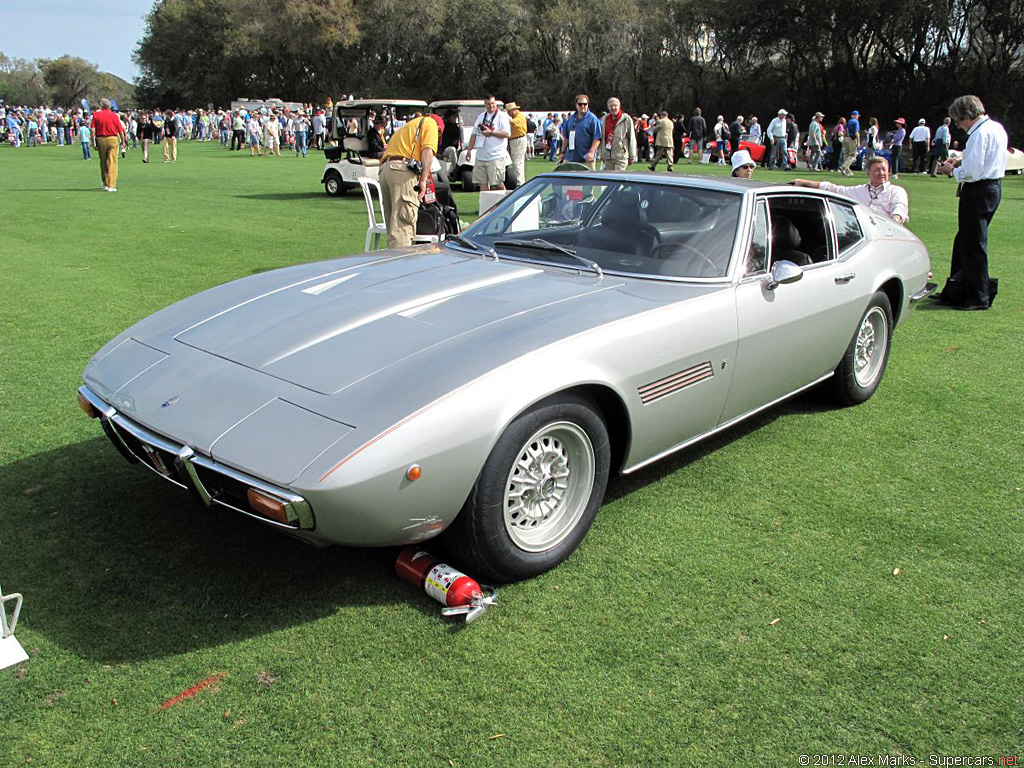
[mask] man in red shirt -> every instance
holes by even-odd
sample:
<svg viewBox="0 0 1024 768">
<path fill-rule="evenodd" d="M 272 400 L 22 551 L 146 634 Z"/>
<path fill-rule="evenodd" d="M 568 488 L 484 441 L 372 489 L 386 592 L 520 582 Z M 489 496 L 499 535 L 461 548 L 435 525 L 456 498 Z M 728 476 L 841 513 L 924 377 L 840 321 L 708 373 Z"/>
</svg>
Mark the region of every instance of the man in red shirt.
<svg viewBox="0 0 1024 768">
<path fill-rule="evenodd" d="M 105 190 L 111 192 L 117 192 L 116 186 L 118 171 L 118 151 L 122 139 L 127 145 L 127 136 L 123 125 L 117 114 L 110 110 L 110 101 L 104 97 L 100 102 L 101 109 L 94 113 L 91 120 L 91 126 L 95 145 L 98 151 L 100 160 L 101 179 Z"/>
</svg>

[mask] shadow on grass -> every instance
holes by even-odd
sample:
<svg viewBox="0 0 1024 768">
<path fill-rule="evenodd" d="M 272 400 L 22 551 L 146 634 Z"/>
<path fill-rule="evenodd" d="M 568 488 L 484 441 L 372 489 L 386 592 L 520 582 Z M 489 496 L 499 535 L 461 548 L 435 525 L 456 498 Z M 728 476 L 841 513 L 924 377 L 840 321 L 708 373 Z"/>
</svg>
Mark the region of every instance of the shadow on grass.
<svg viewBox="0 0 1024 768">
<path fill-rule="evenodd" d="M 0 514 L 0 572 L 5 587 L 26 595 L 22 624 L 81 657 L 112 663 L 155 658 L 249 638 L 323 618 L 349 607 L 405 603 L 436 616 L 436 605 L 393 574 L 397 549 L 314 548 L 232 512 L 210 512 L 195 505 L 190 496 L 140 467 L 126 464 L 105 438 L 95 438 L 0 468 L 0 489 L 9 501 Z"/>
<path fill-rule="evenodd" d="M 5 586 L 26 596 L 23 625 L 80 657 L 108 663 L 142 661 L 243 640 L 321 619 L 347 609 L 404 604 L 436 618 L 438 606 L 393 574 L 397 548 L 367 549 L 336 547 L 316 549 L 230 511 L 209 511 L 197 506 L 190 496 L 139 466 L 127 465 L 105 438 L 99 437 L 16 462 L 0 468 L 0 491 L 9 502 L 0 511 L 0 575 Z M 612 478 L 606 500 L 615 500 L 668 475 L 787 414 L 827 410 L 814 396 L 804 396 L 775 408 L 632 475 Z M 441 556 L 442 546 L 425 546 Z"/>
<path fill-rule="evenodd" d="M 327 195 L 322 192 L 279 193 L 250 194 L 242 195 L 235 195 L 234 197 L 241 199 L 276 201 L 287 201 L 305 199 L 311 199 L 324 200 L 329 199 Z"/>
<path fill-rule="evenodd" d="M 835 409 L 833 405 L 815 391 L 811 391 L 767 410 L 715 435 L 665 458 L 632 474 L 614 476 L 610 478 L 605 498 L 606 502 L 613 501 L 655 482 L 683 468 L 773 422 L 790 414 L 809 413 L 818 413 Z"/>
</svg>

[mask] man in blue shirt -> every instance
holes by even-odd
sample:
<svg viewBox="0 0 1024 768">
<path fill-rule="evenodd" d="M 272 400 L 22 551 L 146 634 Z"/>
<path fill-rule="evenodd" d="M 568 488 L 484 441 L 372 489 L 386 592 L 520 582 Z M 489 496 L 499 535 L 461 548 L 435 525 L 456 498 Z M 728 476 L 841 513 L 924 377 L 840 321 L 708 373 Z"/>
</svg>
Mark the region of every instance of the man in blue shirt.
<svg viewBox="0 0 1024 768">
<path fill-rule="evenodd" d="M 583 93 L 576 97 L 576 112 L 569 117 L 563 125 L 562 130 L 564 145 L 560 162 L 574 162 L 586 164 L 591 170 L 596 170 L 596 158 L 601 139 L 601 123 L 598 117 L 589 111 L 589 97 Z"/>
<path fill-rule="evenodd" d="M 951 118 L 947 116 L 941 126 L 937 128 L 933 140 L 929 165 L 929 175 L 936 176 L 937 167 L 945 163 L 948 158 L 948 154 L 950 143 L 950 128 Z"/>
</svg>

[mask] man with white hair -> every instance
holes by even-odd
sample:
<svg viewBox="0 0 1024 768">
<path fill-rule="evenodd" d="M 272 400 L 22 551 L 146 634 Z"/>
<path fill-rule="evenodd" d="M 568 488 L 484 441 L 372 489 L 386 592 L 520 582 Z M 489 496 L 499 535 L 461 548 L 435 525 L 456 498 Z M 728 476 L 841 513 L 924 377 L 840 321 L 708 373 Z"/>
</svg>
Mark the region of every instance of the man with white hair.
<svg viewBox="0 0 1024 768">
<path fill-rule="evenodd" d="M 930 149 L 931 141 L 931 130 L 926 124 L 926 118 L 920 118 L 917 125 L 910 133 L 910 139 L 912 146 L 912 166 L 913 172 L 923 175 L 927 172 L 926 167 L 928 154 Z"/>
<path fill-rule="evenodd" d="M 786 109 L 780 109 L 777 116 L 769 123 L 766 132 L 772 142 L 768 165 L 769 170 L 773 170 L 777 166 L 783 170 L 787 170 L 787 124 L 786 117 L 788 113 Z"/>
<path fill-rule="evenodd" d="M 103 98 L 100 103 L 100 110 L 94 113 L 91 120 L 91 131 L 100 159 L 100 169 L 102 182 L 105 190 L 109 192 L 117 192 L 116 186 L 118 173 L 118 152 L 122 139 L 127 145 L 127 138 L 123 124 L 117 114 L 110 110 L 111 103 L 109 99 Z"/>
<path fill-rule="evenodd" d="M 616 97 L 610 97 L 607 102 L 608 112 L 602 120 L 602 141 L 600 149 L 600 158 L 607 170 L 626 170 L 631 163 L 637 162 L 637 150 L 636 133 L 633 127 L 633 122 L 629 115 L 621 110 L 621 101 Z"/>
<path fill-rule="evenodd" d="M 937 171 L 942 174 L 955 177 L 958 182 L 958 229 L 953 245 L 949 281 L 939 297 L 943 303 L 961 310 L 988 310 L 995 293 L 995 280 L 989 278 L 987 249 L 988 227 L 1001 201 L 1001 179 L 1005 174 L 1008 138 L 1003 126 L 988 116 L 980 99 L 972 94 L 956 98 L 949 108 L 949 115 L 960 129 L 967 132 L 968 138 L 961 158 L 947 160 Z M 951 282 L 960 286 L 955 290 L 950 287 Z"/>
<path fill-rule="evenodd" d="M 790 182 L 792 185 L 819 189 L 840 194 L 864 204 L 874 211 L 889 217 L 899 224 L 905 224 L 908 219 L 908 197 L 905 189 L 891 184 L 888 163 L 884 157 L 875 156 L 866 161 L 866 167 L 869 183 L 856 186 L 843 186 L 824 181 L 810 181 L 802 179 L 796 179 Z"/>
</svg>

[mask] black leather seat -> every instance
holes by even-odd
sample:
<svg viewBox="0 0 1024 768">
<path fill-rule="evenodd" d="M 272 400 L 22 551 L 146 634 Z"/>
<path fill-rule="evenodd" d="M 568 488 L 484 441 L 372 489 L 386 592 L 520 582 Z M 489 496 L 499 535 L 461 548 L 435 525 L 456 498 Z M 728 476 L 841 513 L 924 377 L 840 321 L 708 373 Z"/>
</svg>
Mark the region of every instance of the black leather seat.
<svg viewBox="0 0 1024 768">
<path fill-rule="evenodd" d="M 646 255 L 657 242 L 647 227 L 645 214 L 640 205 L 640 198 L 637 192 L 624 190 L 615 193 L 605 206 L 601 214 L 600 223 L 584 230 L 578 242 L 579 247 L 633 255 L 642 254 Z"/>
<path fill-rule="evenodd" d="M 784 259 L 802 267 L 812 264 L 810 256 L 805 252 L 800 250 L 801 238 L 799 231 L 788 218 L 780 216 L 772 216 L 772 259 L 774 263 Z"/>
</svg>

